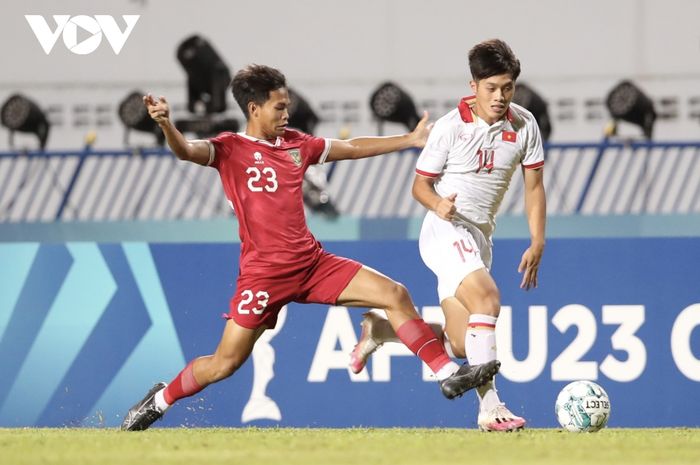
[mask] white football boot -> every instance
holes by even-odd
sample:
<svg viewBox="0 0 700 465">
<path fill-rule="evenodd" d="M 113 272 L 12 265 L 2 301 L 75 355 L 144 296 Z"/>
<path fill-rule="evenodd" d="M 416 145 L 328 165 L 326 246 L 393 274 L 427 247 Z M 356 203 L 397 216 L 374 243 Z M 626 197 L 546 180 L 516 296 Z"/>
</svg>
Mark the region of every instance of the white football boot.
<svg viewBox="0 0 700 465">
<path fill-rule="evenodd" d="M 352 372 L 357 374 L 364 368 L 370 355 L 379 347 L 384 343 L 379 342 L 374 339 L 372 335 L 373 333 L 372 329 L 375 324 L 383 320 L 381 317 L 371 312 L 363 313 L 364 318 L 361 324 L 361 335 L 359 340 L 350 355 L 350 360 L 349 365 Z"/>
<path fill-rule="evenodd" d="M 492 431 L 507 432 L 517 431 L 525 428 L 526 420 L 514 414 L 501 402 L 499 405 L 487 412 L 480 412 L 478 416 L 478 425 L 480 430 L 488 432 Z"/>
</svg>

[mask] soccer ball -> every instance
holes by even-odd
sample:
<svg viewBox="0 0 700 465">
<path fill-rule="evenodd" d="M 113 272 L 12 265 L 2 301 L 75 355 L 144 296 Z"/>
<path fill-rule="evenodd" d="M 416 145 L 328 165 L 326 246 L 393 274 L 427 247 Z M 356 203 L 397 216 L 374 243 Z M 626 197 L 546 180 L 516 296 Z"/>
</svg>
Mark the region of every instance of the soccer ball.
<svg viewBox="0 0 700 465">
<path fill-rule="evenodd" d="M 610 415 L 610 403 L 608 395 L 602 387 L 591 381 L 580 380 L 570 383 L 561 390 L 556 400 L 555 411 L 559 424 L 569 432 L 595 432 L 601 429 L 606 425 Z"/>
</svg>

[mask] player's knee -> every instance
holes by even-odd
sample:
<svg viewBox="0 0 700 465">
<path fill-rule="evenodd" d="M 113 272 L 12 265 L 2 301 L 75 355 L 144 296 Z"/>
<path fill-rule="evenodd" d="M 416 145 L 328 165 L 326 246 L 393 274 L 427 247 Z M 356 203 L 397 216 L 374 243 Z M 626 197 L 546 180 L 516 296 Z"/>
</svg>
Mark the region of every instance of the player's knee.
<svg viewBox="0 0 700 465">
<path fill-rule="evenodd" d="M 494 317 L 499 317 L 500 313 L 500 298 L 495 298 L 490 301 L 488 306 L 489 312 L 488 314 Z"/>
<path fill-rule="evenodd" d="M 483 289 L 480 292 L 477 301 L 471 306 L 470 312 L 473 314 L 481 314 L 498 317 L 500 313 L 500 293 L 497 287 Z"/>
<path fill-rule="evenodd" d="M 219 381 L 229 377 L 245 362 L 245 358 L 241 359 L 238 357 L 229 357 L 227 358 L 218 359 L 212 364 L 210 376 L 211 376 L 213 382 Z"/>
<path fill-rule="evenodd" d="M 407 306 L 412 306 L 412 303 L 410 295 L 407 289 L 403 284 L 397 282 L 393 282 L 388 288 L 385 295 L 387 301 L 386 302 L 388 309 L 392 309 L 403 308 Z"/>
</svg>

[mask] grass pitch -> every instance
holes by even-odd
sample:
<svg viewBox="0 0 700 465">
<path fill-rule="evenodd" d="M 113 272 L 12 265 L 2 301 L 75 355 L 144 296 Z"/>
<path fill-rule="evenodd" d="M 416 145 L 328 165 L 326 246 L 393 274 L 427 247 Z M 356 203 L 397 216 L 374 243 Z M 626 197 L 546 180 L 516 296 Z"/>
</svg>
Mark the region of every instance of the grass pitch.
<svg viewBox="0 0 700 465">
<path fill-rule="evenodd" d="M 33 429 L 0 429 L 0 463 L 8 465 L 52 464 L 61 465 L 94 464 L 98 465 L 125 464 L 246 464 L 320 465 L 367 464 L 375 465 L 477 464 L 539 465 L 556 464 L 700 464 L 700 429 L 606 429 L 594 434 L 575 434 L 549 429 L 532 429 L 513 434 L 483 433 L 473 430 L 449 429 L 325 429 L 255 428 L 153 429 L 139 433 L 124 433 L 114 429 Z"/>
</svg>

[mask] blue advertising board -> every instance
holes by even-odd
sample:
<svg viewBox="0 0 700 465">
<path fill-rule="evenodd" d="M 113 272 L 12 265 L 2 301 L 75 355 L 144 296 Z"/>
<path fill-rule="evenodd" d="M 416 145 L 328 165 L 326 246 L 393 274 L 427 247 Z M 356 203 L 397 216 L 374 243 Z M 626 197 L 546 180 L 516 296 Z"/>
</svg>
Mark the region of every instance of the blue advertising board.
<svg viewBox="0 0 700 465">
<path fill-rule="evenodd" d="M 124 413 L 154 382 L 171 380 L 190 359 L 213 352 L 220 337 L 238 269 L 239 244 L 106 243 L 80 242 L 60 244 L 0 243 L 0 404 L 0 426 L 118 426 Z M 502 309 L 497 330 L 502 371 L 496 383 L 503 400 L 534 427 L 555 427 L 554 401 L 559 390 L 573 379 L 594 379 L 608 391 L 612 406 L 610 427 L 698 426 L 700 381 L 700 238 L 640 238 L 636 239 L 550 239 L 540 271 L 540 288 L 527 292 L 519 289 L 518 262 L 528 243 L 522 240 L 496 240 L 493 273 L 501 291 Z M 362 310 L 335 306 L 290 304 L 274 331 L 266 331 L 248 362 L 233 376 L 172 407 L 159 426 L 223 426 L 258 425 L 329 427 L 366 426 L 410 426 L 475 427 L 478 406 L 475 393 L 450 402 L 442 397 L 436 383 L 419 360 L 400 344 L 384 344 L 361 374 L 351 374 L 347 368 L 348 354 L 358 339 Z M 415 240 L 326 242 L 328 251 L 356 259 L 404 283 L 427 321 L 441 320 L 435 278 L 420 260 Z"/>
</svg>

